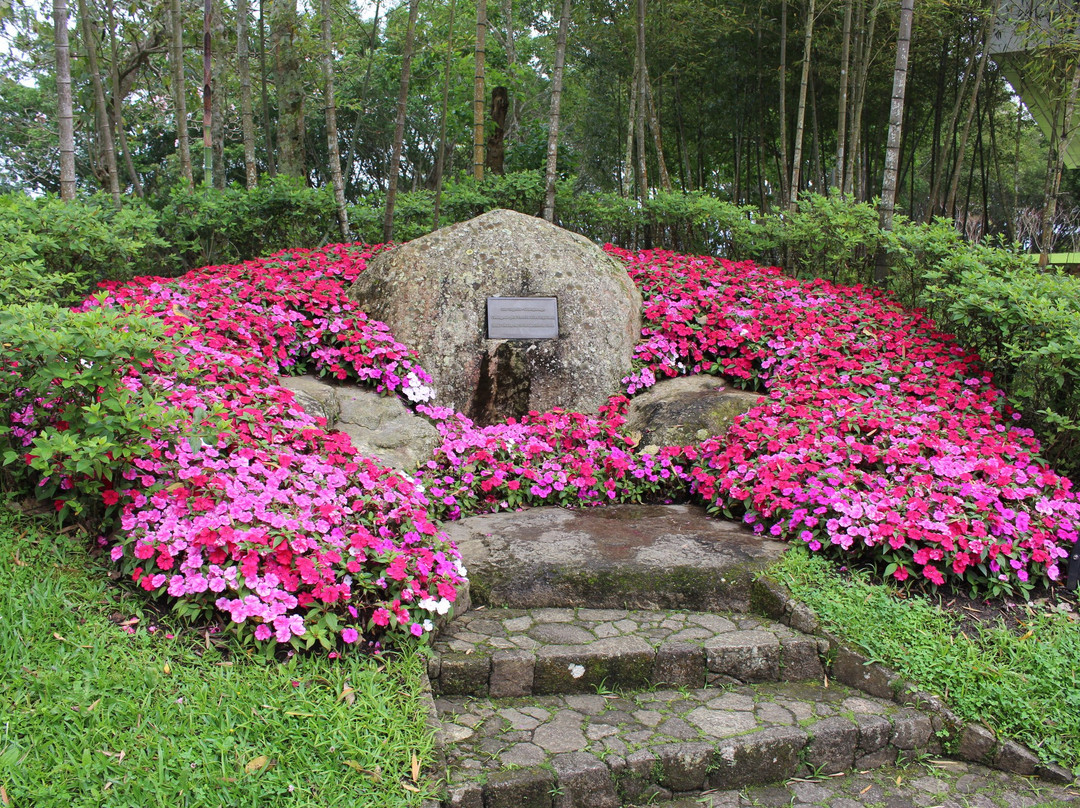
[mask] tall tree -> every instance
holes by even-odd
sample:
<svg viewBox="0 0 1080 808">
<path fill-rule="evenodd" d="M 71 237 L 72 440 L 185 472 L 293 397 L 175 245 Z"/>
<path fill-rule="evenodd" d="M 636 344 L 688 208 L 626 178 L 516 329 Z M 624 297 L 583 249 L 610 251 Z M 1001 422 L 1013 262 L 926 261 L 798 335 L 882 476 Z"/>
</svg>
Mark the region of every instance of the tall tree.
<svg viewBox="0 0 1080 808">
<path fill-rule="evenodd" d="M 882 231 L 891 232 L 893 225 L 899 161 L 909 57 L 914 0 L 901 0 L 897 46 L 890 111 L 888 135 L 880 205 L 880 226 Z M 884 284 L 888 276 L 889 267 L 887 252 L 882 247 L 877 254 L 874 279 L 877 284 Z"/>
<path fill-rule="evenodd" d="M 65 201 L 74 200 L 76 193 L 76 183 L 74 153 L 74 122 L 71 80 L 69 36 L 68 29 L 68 12 L 66 0 L 53 0 L 53 13 L 58 111 L 60 158 L 60 198 Z"/>
<path fill-rule="evenodd" d="M 779 102 L 778 106 L 779 128 L 780 187 L 782 198 L 787 201 L 789 192 L 788 187 L 789 169 L 787 145 L 787 113 L 786 109 L 787 97 L 787 88 L 786 84 L 787 62 L 788 8 L 788 0 L 781 0 L 780 47 L 779 86 Z"/>
<path fill-rule="evenodd" d="M 636 71 L 637 81 L 636 91 L 635 137 L 637 144 L 637 166 L 638 192 L 641 199 L 647 199 L 649 194 L 645 140 L 645 123 L 647 104 L 646 96 L 647 72 L 645 60 L 645 22 L 646 4 L 645 0 L 637 0 L 636 5 L 637 12 L 636 21 L 636 61 L 639 67 Z"/>
<path fill-rule="evenodd" d="M 334 89 L 333 55 L 334 47 L 332 28 L 330 0 L 321 0 L 322 68 L 324 83 L 324 98 L 329 167 L 342 237 L 345 241 L 349 241 L 349 225 L 340 155 Z"/>
<path fill-rule="evenodd" d="M 807 92 L 809 77 L 814 19 L 815 0 L 808 0 L 805 25 L 804 46 L 795 132 L 795 139 L 791 172 L 790 195 L 788 202 L 789 211 L 795 212 L 797 208 L 802 157 Z"/>
<path fill-rule="evenodd" d="M 305 177 L 305 131 L 304 96 L 298 42 L 300 32 L 296 0 L 273 0 L 270 23 L 271 45 L 274 60 L 278 107 L 277 135 L 278 167 L 279 172 L 288 176 Z"/>
<path fill-rule="evenodd" d="M 78 11 L 82 26 L 83 43 L 87 56 L 94 96 L 95 119 L 100 149 L 104 157 L 106 176 L 106 183 L 116 208 L 121 207 L 121 199 L 115 150 L 111 127 L 110 117 L 106 103 L 100 69 L 94 25 L 90 18 L 84 0 L 78 0 Z"/>
<path fill-rule="evenodd" d="M 266 153 L 267 171 L 271 178 L 276 177 L 276 159 L 275 128 L 272 121 L 269 108 L 267 84 L 266 44 L 265 1 L 259 0 L 259 54 L 260 76 L 261 114 L 261 126 L 263 133 L 264 148 Z"/>
<path fill-rule="evenodd" d="M 625 158 L 623 163 L 622 196 L 629 197 L 633 189 L 636 170 L 634 166 L 634 143 L 635 126 L 637 118 L 637 105 L 640 82 L 640 64 L 636 50 L 628 100 L 627 128 L 625 144 Z"/>
<path fill-rule="evenodd" d="M 181 175 L 189 189 L 193 188 L 194 184 L 189 141 L 186 99 L 186 81 L 183 45 L 183 18 L 180 0 L 170 0 L 171 35 L 170 42 L 170 64 L 172 76 L 172 91 L 177 131 L 177 148 L 179 155 Z"/>
<path fill-rule="evenodd" d="M 475 178 L 479 180 L 483 178 L 485 161 L 484 156 L 485 139 L 484 134 L 485 81 L 486 61 L 487 0 L 477 0 L 477 17 L 476 38 L 474 55 L 475 61 L 473 107 L 473 170 Z"/>
<path fill-rule="evenodd" d="M 245 168 L 245 185 L 248 190 L 254 189 L 258 183 L 255 149 L 254 120 L 250 68 L 249 41 L 249 21 L 250 11 L 249 0 L 237 0 L 236 14 L 237 18 L 237 57 L 240 82 L 241 121 Z"/>
<path fill-rule="evenodd" d="M 506 126 L 506 118 L 510 107 L 508 89 L 504 86 L 497 86 L 492 89 L 491 100 L 490 117 L 493 125 L 492 132 L 487 141 L 485 159 L 485 168 L 492 173 L 500 175 L 504 173 L 505 139 L 507 133 Z"/>
<path fill-rule="evenodd" d="M 123 114 L 123 95 L 120 81 L 119 58 L 117 50 L 117 37 L 114 4 L 113 0 L 109 0 L 108 7 L 110 49 L 111 53 L 110 68 L 110 77 L 112 100 L 111 108 L 113 125 L 128 174 L 131 180 L 133 189 L 137 197 L 144 198 L 144 192 L 141 180 L 135 166 L 127 138 L 126 129 Z"/>
<path fill-rule="evenodd" d="M 839 84 L 837 130 L 837 155 L 832 184 L 842 192 L 844 185 L 844 175 L 848 94 L 848 88 L 853 0 L 845 0 L 844 17 L 841 44 L 840 79 Z"/>
<path fill-rule="evenodd" d="M 226 76 L 227 69 L 224 8 L 222 0 L 213 0 L 212 7 L 211 42 L 217 44 L 212 46 L 211 61 L 211 115 L 210 124 L 212 171 L 212 184 L 215 189 L 224 190 L 226 183 L 225 145 Z"/>
<path fill-rule="evenodd" d="M 554 222 L 557 169 L 557 151 L 560 120 L 560 109 L 566 48 L 571 8 L 571 0 L 564 0 L 557 37 L 550 109 L 545 182 L 546 186 L 543 218 L 549 222 Z"/>
<path fill-rule="evenodd" d="M 443 179 L 447 146 L 446 141 L 450 80 L 450 73 L 454 51 L 453 42 L 456 0 L 450 0 L 447 42 L 447 51 L 444 66 L 441 107 L 440 112 L 440 129 L 435 171 L 435 194 L 433 218 L 433 225 L 436 230 L 440 225 L 441 202 L 443 187 Z"/>
<path fill-rule="evenodd" d="M 383 242 L 390 242 L 393 237 L 393 214 L 395 206 L 404 135 L 404 130 L 416 23 L 420 0 L 409 0 L 409 15 L 404 46 L 395 124 L 383 226 Z"/>
</svg>

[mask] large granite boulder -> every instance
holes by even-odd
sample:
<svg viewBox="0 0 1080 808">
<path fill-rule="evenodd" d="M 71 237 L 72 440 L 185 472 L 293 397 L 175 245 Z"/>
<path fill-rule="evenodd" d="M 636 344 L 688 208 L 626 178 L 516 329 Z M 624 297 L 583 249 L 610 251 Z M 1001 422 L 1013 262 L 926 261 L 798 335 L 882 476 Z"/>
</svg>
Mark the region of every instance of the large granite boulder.
<svg viewBox="0 0 1080 808">
<path fill-rule="evenodd" d="M 703 374 L 662 380 L 647 391 L 633 398 L 626 416 L 626 430 L 641 433 L 639 444 L 649 452 L 649 447 L 696 444 L 709 437 L 723 435 L 730 427 L 735 418 L 757 405 L 761 398 L 760 394 L 742 391 L 725 386 L 723 378 Z"/>
<path fill-rule="evenodd" d="M 325 419 L 327 428 L 345 432 L 356 451 L 398 471 L 411 472 L 430 458 L 440 439 L 437 429 L 425 418 L 412 412 L 396 396 L 382 396 L 372 390 L 350 385 L 331 384 L 311 376 L 280 377 L 279 384 L 293 391 L 295 400 L 307 414 Z"/>
<path fill-rule="evenodd" d="M 466 222 L 449 226 L 374 257 L 348 293 L 370 316 L 388 324 L 397 339 L 417 350 L 421 363 L 434 378 L 437 404 L 451 407 L 484 424 L 556 407 L 591 412 L 618 390 L 621 378 L 629 372 L 633 346 L 640 337 L 641 296 L 621 263 L 588 240 L 537 218 L 506 210 L 495 210 Z M 558 301 L 558 339 L 504 340 L 486 338 L 486 302 L 488 297 L 556 297 Z"/>
</svg>

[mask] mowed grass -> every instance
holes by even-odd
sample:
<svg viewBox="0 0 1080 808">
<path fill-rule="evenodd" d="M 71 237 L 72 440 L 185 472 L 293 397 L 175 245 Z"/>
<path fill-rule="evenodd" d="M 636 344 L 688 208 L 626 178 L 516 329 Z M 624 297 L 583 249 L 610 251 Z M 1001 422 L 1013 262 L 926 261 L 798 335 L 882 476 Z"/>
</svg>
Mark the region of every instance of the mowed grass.
<svg viewBox="0 0 1080 808">
<path fill-rule="evenodd" d="M 840 573 L 833 563 L 793 546 L 769 572 L 790 589 L 797 598 L 811 606 L 829 630 L 926 689 L 945 696 L 951 707 L 968 720 L 980 722 L 1031 747 L 1045 761 L 1057 763 L 1080 775 L 1080 624 L 1067 614 L 1037 608 L 1022 616 L 1025 625 L 1019 634 L 1005 627 L 962 628 L 956 617 L 919 597 L 898 597 L 896 587 L 876 583 L 858 572 Z"/>
<path fill-rule="evenodd" d="M 193 629 L 160 628 L 153 634 L 144 629 L 156 620 L 141 596 L 107 580 L 108 570 L 87 553 L 85 538 L 59 533 L 51 522 L 15 515 L 0 499 L 0 805 L 20 807 L 137 806 L 418 806 L 433 788 L 422 776 L 414 781 L 414 768 L 431 760 L 433 744 L 421 702 L 422 659 L 415 655 L 380 660 L 355 656 L 339 659 L 298 655 L 282 663 L 264 663 Z M 135 634 L 126 633 L 120 622 L 128 622 L 139 616 Z"/>
</svg>

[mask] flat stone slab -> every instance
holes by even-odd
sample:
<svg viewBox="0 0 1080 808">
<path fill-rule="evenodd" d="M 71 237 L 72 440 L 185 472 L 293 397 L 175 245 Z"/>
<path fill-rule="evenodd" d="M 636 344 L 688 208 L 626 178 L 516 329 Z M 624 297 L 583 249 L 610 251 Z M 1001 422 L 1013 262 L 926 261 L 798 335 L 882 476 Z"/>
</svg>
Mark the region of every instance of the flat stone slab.
<svg viewBox="0 0 1080 808">
<path fill-rule="evenodd" d="M 686 609 L 701 611 L 748 611 L 752 578 L 785 551 L 785 544 L 755 535 L 739 523 L 708 517 L 703 507 L 685 505 L 622 505 L 574 510 L 550 507 L 472 517 L 443 527 L 458 546 L 469 574 L 473 603 L 523 608 L 588 606 L 597 608 Z"/>
<path fill-rule="evenodd" d="M 547 793 L 562 794 L 566 805 L 605 806 L 644 804 L 706 790 L 726 790 L 777 782 L 812 771 L 837 772 L 891 765 L 921 752 L 935 751 L 930 719 L 924 714 L 837 685 L 785 684 L 653 691 L 633 695 L 589 694 L 493 700 L 464 697 L 438 697 L 435 704 L 443 725 L 450 783 L 445 806 L 481 805 L 485 808 L 517 808 L 520 782 L 544 781 Z M 505 799 L 499 773 L 514 769 L 516 787 Z"/>
<path fill-rule="evenodd" d="M 822 680 L 824 673 L 818 639 L 763 618 L 739 613 L 723 614 L 642 610 L 541 608 L 528 610 L 483 607 L 456 618 L 444 629 L 434 644 L 428 671 L 436 694 L 514 697 L 536 694 L 596 693 L 600 689 L 624 691 L 662 686 L 689 688 L 743 682 Z"/>
</svg>

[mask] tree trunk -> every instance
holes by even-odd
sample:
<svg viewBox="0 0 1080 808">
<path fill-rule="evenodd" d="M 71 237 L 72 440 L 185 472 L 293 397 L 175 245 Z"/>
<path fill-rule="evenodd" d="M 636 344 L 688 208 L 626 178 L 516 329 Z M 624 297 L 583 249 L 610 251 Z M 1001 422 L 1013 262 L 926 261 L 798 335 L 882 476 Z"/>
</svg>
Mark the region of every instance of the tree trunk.
<svg viewBox="0 0 1080 808">
<path fill-rule="evenodd" d="M 779 105 L 778 110 L 780 137 L 779 149 L 781 168 L 779 179 L 781 188 L 781 195 L 786 202 L 789 198 L 789 191 L 788 184 L 789 170 L 787 146 L 786 89 L 787 54 L 788 0 L 781 0 L 780 57 L 779 78 Z"/>
<path fill-rule="evenodd" d="M 211 61 L 212 75 L 212 103 L 211 126 L 212 166 L 213 188 L 224 190 L 226 183 L 225 144 L 226 75 L 227 71 L 224 8 L 221 0 L 215 0 L 213 10 L 212 41 L 216 43 Z"/>
<path fill-rule="evenodd" d="M 265 5 L 264 0 L 259 0 L 259 53 L 260 75 L 261 111 L 261 122 L 268 174 L 272 178 L 276 176 L 276 147 L 274 139 L 274 128 L 269 109 L 267 83 L 266 46 L 265 38 L 266 28 L 264 23 L 265 17 Z"/>
<path fill-rule="evenodd" d="M 634 165 L 634 133 L 636 122 L 636 118 L 640 64 L 635 50 L 635 57 L 633 73 L 628 101 L 628 112 L 626 142 L 622 188 L 622 197 L 629 197 L 633 191 L 635 170 Z"/>
<path fill-rule="evenodd" d="M 203 84 L 202 88 L 203 110 L 203 184 L 205 188 L 213 187 L 212 156 L 213 147 L 212 140 L 212 120 L 213 116 L 212 105 L 212 37 L 211 32 L 213 16 L 213 7 L 212 0 L 204 0 L 203 53 Z"/>
<path fill-rule="evenodd" d="M 659 177 L 662 189 L 667 192 L 673 190 L 663 151 L 659 118 L 653 96 L 651 84 L 646 68 L 644 72 L 645 89 L 648 106 L 648 118 L 657 156 Z"/>
<path fill-rule="evenodd" d="M 170 55 L 173 96 L 177 130 L 177 146 L 179 157 L 181 175 L 190 190 L 194 185 L 189 140 L 186 101 L 186 81 L 183 48 L 183 19 L 180 0 L 171 0 L 171 24 Z"/>
<path fill-rule="evenodd" d="M 485 162 L 487 170 L 494 174 L 503 175 L 503 165 L 505 153 L 506 119 L 509 108 L 509 95 L 506 87 L 498 86 L 492 89 L 490 116 L 494 125 L 492 133 L 487 142 Z"/>
<path fill-rule="evenodd" d="M 689 161 L 689 157 L 685 135 L 681 97 L 678 79 L 678 71 L 674 70 L 672 74 L 672 80 L 675 104 L 677 141 L 680 163 L 680 181 L 684 191 L 692 191 L 694 186 Z"/>
<path fill-rule="evenodd" d="M 973 72 L 973 66 L 978 47 L 978 38 L 975 37 L 962 79 L 958 87 L 946 132 L 946 141 L 940 147 L 940 153 L 936 155 L 936 161 L 940 168 L 932 183 L 927 216 L 927 221 L 940 210 L 942 185 L 946 174 L 946 168 L 950 154 L 955 144 L 956 127 L 958 122 L 963 99 Z M 956 151 L 954 159 L 958 163 L 962 163 L 963 154 Z"/>
<path fill-rule="evenodd" d="M 245 186 L 249 191 L 257 187 L 257 168 L 255 154 L 254 118 L 251 85 L 249 45 L 248 41 L 249 17 L 250 13 L 249 0 L 237 0 L 237 54 L 240 83 L 241 119 L 245 169 Z"/>
<path fill-rule="evenodd" d="M 961 135 L 946 202 L 946 216 L 954 216 L 956 199 L 963 159 L 967 149 L 971 126 L 977 107 L 980 88 L 989 57 L 991 41 L 995 30 L 999 2 L 995 2 L 993 8 L 984 23 L 982 42 L 982 52 L 976 72 L 968 109 Z"/>
<path fill-rule="evenodd" d="M 893 225 L 899 161 L 899 152 L 902 130 L 908 63 L 910 45 L 914 0 L 901 0 L 896 60 L 894 72 L 893 86 L 880 208 L 880 226 L 882 231 L 891 232 Z M 876 285 L 882 285 L 886 282 L 889 272 L 888 254 L 883 247 L 878 250 L 874 278 Z"/>
<path fill-rule="evenodd" d="M 862 158 L 862 115 L 865 104 L 866 92 L 870 65 L 872 58 L 876 21 L 880 6 L 878 0 L 870 0 L 874 3 L 870 10 L 869 20 L 863 34 L 861 24 L 856 28 L 860 31 L 859 38 L 858 57 L 852 115 L 852 124 L 848 131 L 846 150 L 849 154 L 846 193 L 855 193 L 857 201 L 864 201 L 865 193 L 865 175 Z M 865 14 L 865 8 L 860 5 L 860 17 Z"/>
<path fill-rule="evenodd" d="M 848 88 L 853 0 L 846 0 L 845 6 L 841 49 L 840 80 L 838 103 L 837 134 L 837 159 L 833 179 L 833 186 L 842 191 L 844 184 L 845 148 L 848 99 Z"/>
<path fill-rule="evenodd" d="M 306 173 L 304 146 L 304 98 L 300 70 L 300 58 L 297 46 L 299 23 L 295 0 L 273 0 L 273 10 L 271 16 L 271 48 L 274 58 L 278 108 L 277 139 L 279 172 L 287 176 L 304 177 Z"/>
<path fill-rule="evenodd" d="M 102 82 L 97 51 L 97 45 L 92 23 L 89 17 L 84 0 L 79 0 L 78 9 L 94 95 L 95 109 L 95 117 L 101 150 L 104 156 L 107 176 L 106 181 L 115 206 L 119 208 L 121 204 L 117 165 L 110 120 Z"/>
<path fill-rule="evenodd" d="M 635 127 L 635 136 L 637 143 L 637 159 L 638 191 L 642 200 L 646 200 L 649 194 L 645 142 L 645 120 L 647 103 L 645 89 L 647 82 L 645 55 L 645 0 L 637 0 L 637 55 L 636 59 L 638 63 Z"/>
<path fill-rule="evenodd" d="M 112 101 L 111 105 L 113 126 L 116 132 L 126 169 L 131 179 L 134 192 L 138 198 L 144 198 L 144 192 L 141 180 L 135 168 L 128 142 L 123 117 L 123 98 L 119 75 L 119 58 L 117 53 L 114 4 L 111 0 L 108 7 L 111 60 L 110 72 Z"/>
<path fill-rule="evenodd" d="M 76 193 L 76 185 L 74 151 L 74 120 L 71 81 L 69 36 L 68 27 L 68 11 L 66 0 L 53 0 L 53 14 L 55 49 L 60 158 L 60 198 L 64 201 L 74 200 Z"/>
<path fill-rule="evenodd" d="M 477 0 L 477 24 L 474 56 L 475 62 L 473 108 L 473 170 L 476 180 L 482 180 L 484 171 L 484 109 L 486 100 L 485 91 L 485 69 L 486 63 L 485 48 L 487 23 L 486 4 L 487 0 Z"/>
<path fill-rule="evenodd" d="M 450 74 L 454 50 L 453 42 L 456 0 L 450 0 L 446 59 L 444 64 L 443 87 L 440 115 L 440 132 L 435 171 L 435 196 L 433 222 L 434 229 L 438 229 L 440 225 L 441 202 L 446 153 L 446 139 Z"/>
<path fill-rule="evenodd" d="M 516 42 L 516 35 L 513 17 L 513 0 L 502 0 L 502 10 L 506 32 L 505 52 L 507 63 L 507 68 L 512 80 L 514 80 L 517 65 Z M 514 93 L 511 97 L 510 108 L 510 120 L 506 127 L 506 138 L 513 138 L 517 133 L 520 120 L 521 108 L 521 101 L 518 93 Z"/>
<path fill-rule="evenodd" d="M 374 59 L 378 29 L 380 6 L 380 0 L 376 0 L 369 44 L 368 62 L 366 67 L 365 74 L 358 101 L 362 102 L 367 96 Z M 352 177 L 355 153 L 359 140 L 361 130 L 360 121 L 361 111 L 353 128 L 353 133 L 345 162 L 346 170 L 345 178 L 347 191 L 352 181 Z"/>
<path fill-rule="evenodd" d="M 393 212 L 396 201 L 397 185 L 400 168 L 411 66 L 415 30 L 419 4 L 419 0 L 409 0 L 409 15 L 403 54 L 402 68 L 398 97 L 387 193 L 383 227 L 383 242 L 391 242 L 393 235 Z"/>
<path fill-rule="evenodd" d="M 815 0 L 808 0 L 805 28 L 804 46 L 796 124 L 790 190 L 790 196 L 788 202 L 789 211 L 793 213 L 797 210 L 798 195 L 800 182 L 807 91 L 808 87 L 814 18 Z"/>
<path fill-rule="evenodd" d="M 321 0 L 322 68 L 324 83 L 325 112 L 328 149 L 328 160 L 341 233 L 344 240 L 350 241 L 348 214 L 345 197 L 339 146 L 339 140 L 336 117 L 336 105 L 334 91 L 333 44 L 330 4 L 329 0 Z"/>
<path fill-rule="evenodd" d="M 1064 103 L 1064 113 L 1060 121 L 1060 134 L 1051 138 L 1051 147 L 1049 151 L 1048 168 L 1045 189 L 1045 202 L 1042 221 L 1042 241 L 1039 262 L 1040 268 L 1046 268 L 1052 246 L 1054 219 L 1056 215 L 1057 198 L 1064 166 L 1064 159 L 1075 133 L 1075 125 L 1074 118 L 1080 86 L 1080 63 L 1074 69 L 1068 93 Z"/>
<path fill-rule="evenodd" d="M 549 222 L 554 222 L 557 169 L 557 149 L 560 120 L 560 109 L 566 46 L 571 10 L 571 0 L 564 0 L 557 37 L 549 120 L 549 134 L 547 147 L 545 204 L 542 217 Z"/>
</svg>

